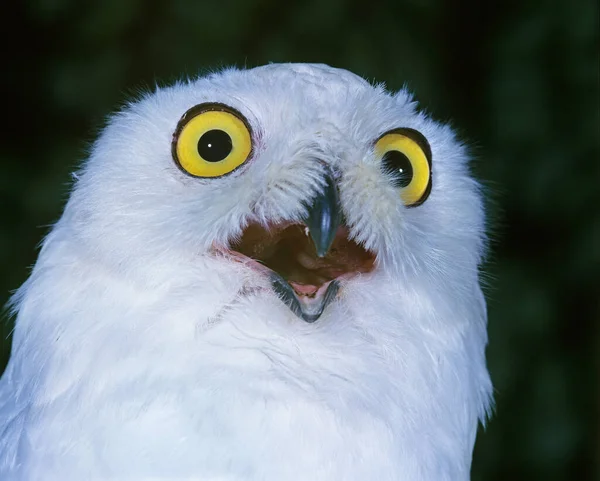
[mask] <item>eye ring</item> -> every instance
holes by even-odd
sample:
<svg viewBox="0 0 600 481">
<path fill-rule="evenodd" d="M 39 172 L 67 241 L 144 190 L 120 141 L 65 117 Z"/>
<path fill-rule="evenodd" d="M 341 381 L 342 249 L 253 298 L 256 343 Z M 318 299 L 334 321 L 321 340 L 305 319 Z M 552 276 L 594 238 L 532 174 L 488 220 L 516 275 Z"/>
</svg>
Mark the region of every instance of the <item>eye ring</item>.
<svg viewBox="0 0 600 481">
<path fill-rule="evenodd" d="M 374 150 L 382 160 L 382 168 L 387 153 L 397 153 L 410 163 L 411 177 L 409 183 L 400 185 L 401 195 L 406 207 L 416 207 L 424 203 L 431 191 L 432 185 L 432 155 L 430 146 L 427 140 L 419 131 L 409 128 L 397 128 L 381 134 L 374 142 Z M 412 175 L 412 171 L 416 169 L 416 181 Z"/>
<path fill-rule="evenodd" d="M 254 149 L 252 128 L 243 114 L 234 108 L 222 103 L 208 102 L 193 106 L 185 112 L 179 121 L 173 134 L 171 145 L 172 158 L 179 169 L 187 175 L 198 178 L 218 178 L 231 174 L 242 166 L 252 157 Z M 221 144 L 221 154 L 212 159 L 202 158 L 200 141 L 207 135 L 213 139 L 220 140 L 229 139 L 228 150 L 224 150 Z M 207 146 L 212 147 L 209 142 Z"/>
</svg>

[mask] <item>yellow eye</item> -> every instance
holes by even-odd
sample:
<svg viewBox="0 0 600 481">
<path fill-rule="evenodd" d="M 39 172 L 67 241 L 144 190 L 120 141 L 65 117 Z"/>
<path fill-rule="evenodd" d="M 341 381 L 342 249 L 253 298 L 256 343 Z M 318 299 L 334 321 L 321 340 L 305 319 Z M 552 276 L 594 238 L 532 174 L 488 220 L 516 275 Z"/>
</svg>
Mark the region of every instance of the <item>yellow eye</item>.
<svg viewBox="0 0 600 481">
<path fill-rule="evenodd" d="M 412 129 L 404 128 L 393 130 L 382 135 L 375 143 L 375 152 L 381 159 L 383 171 L 390 176 L 393 184 L 400 188 L 400 195 L 405 205 L 411 207 L 422 204 L 429 195 L 431 188 L 431 152 L 428 142 L 420 133 Z"/>
<path fill-rule="evenodd" d="M 230 173 L 243 164 L 249 158 L 252 151 L 252 136 L 250 127 L 243 115 L 226 105 L 214 103 L 207 103 L 195 106 L 186 112 L 179 122 L 173 137 L 172 154 L 175 161 L 185 172 L 195 177 L 210 178 L 219 177 Z"/>
</svg>

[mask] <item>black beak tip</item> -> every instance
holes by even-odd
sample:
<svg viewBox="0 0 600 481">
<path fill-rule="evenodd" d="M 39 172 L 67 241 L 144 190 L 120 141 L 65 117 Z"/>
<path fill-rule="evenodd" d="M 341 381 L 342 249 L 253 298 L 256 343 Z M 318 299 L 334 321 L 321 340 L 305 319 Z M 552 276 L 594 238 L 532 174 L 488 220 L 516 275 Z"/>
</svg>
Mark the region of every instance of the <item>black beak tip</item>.
<svg viewBox="0 0 600 481">
<path fill-rule="evenodd" d="M 325 245 L 322 245 L 318 247 L 315 244 L 316 249 L 316 253 L 319 258 L 324 258 L 327 254 L 331 246 L 332 242 L 330 242 Z"/>
<path fill-rule="evenodd" d="M 337 295 L 339 288 L 339 283 L 335 280 L 330 283 L 325 292 L 321 297 L 315 300 L 318 302 L 307 305 L 306 301 L 301 302 L 290 284 L 278 274 L 273 273 L 271 277 L 271 284 L 275 292 L 284 304 L 298 317 L 306 322 L 311 324 L 317 321 L 321 316 L 325 309 Z"/>
<path fill-rule="evenodd" d="M 304 321 L 311 324 L 317 321 L 319 318 L 321 314 L 308 314 L 302 313 L 302 315 L 301 316 Z"/>
<path fill-rule="evenodd" d="M 331 173 L 327 172 L 325 175 L 325 186 L 322 192 L 312 199 L 311 203 L 308 206 L 308 214 L 306 223 L 318 257 L 322 258 L 326 256 L 333 243 L 337 233 L 338 228 L 341 223 L 341 209 L 337 187 Z"/>
</svg>

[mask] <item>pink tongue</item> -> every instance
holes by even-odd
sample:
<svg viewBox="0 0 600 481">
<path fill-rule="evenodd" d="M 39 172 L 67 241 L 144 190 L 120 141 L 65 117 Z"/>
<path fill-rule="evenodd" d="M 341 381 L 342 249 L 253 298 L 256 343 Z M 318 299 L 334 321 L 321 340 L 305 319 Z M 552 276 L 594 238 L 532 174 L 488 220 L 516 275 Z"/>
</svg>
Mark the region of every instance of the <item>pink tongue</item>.
<svg viewBox="0 0 600 481">
<path fill-rule="evenodd" d="M 298 295 L 305 296 L 311 296 L 311 297 L 315 295 L 319 289 L 319 287 L 313 285 L 301 284 L 291 281 L 289 283 L 293 289 Z"/>
<path fill-rule="evenodd" d="M 300 317 L 309 322 L 314 322 L 321 314 L 326 306 L 333 298 L 337 294 L 338 288 L 338 283 L 334 280 L 330 280 L 320 286 L 316 286 L 309 284 L 302 284 L 292 281 L 287 282 L 294 292 L 292 295 L 295 296 L 301 311 Z"/>
</svg>

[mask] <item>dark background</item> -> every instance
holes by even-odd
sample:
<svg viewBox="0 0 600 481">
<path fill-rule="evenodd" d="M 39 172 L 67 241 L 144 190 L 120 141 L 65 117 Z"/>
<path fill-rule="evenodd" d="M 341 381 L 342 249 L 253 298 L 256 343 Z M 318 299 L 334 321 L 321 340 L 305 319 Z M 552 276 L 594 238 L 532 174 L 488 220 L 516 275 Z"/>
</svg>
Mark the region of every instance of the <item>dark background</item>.
<svg viewBox="0 0 600 481">
<path fill-rule="evenodd" d="M 428 0 L 394 1 L 172 0 L 109 0 L 89 2 L 73 0 L 33 0 L 26 2 L 3 1 L 0 10 L 2 112 L 0 138 L 0 304 L 25 280 L 36 257 L 36 246 L 59 215 L 68 193 L 70 176 L 109 113 L 142 89 L 225 65 L 254 66 L 271 61 L 322 62 L 348 69 L 397 90 L 406 83 L 435 118 L 450 122 L 475 149 L 474 172 L 488 188 L 492 240 L 490 258 L 485 267 L 489 310 L 489 364 L 496 390 L 497 410 L 486 432 L 479 435 L 474 458 L 474 480 L 579 480 L 595 478 L 592 463 L 600 453 L 597 442 L 600 293 L 600 163 L 599 148 L 598 3 L 590 0 L 484 2 Z M 0 331 L 0 372 L 9 355 L 10 320 Z"/>
</svg>

